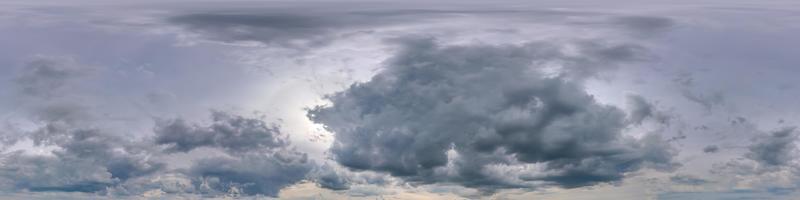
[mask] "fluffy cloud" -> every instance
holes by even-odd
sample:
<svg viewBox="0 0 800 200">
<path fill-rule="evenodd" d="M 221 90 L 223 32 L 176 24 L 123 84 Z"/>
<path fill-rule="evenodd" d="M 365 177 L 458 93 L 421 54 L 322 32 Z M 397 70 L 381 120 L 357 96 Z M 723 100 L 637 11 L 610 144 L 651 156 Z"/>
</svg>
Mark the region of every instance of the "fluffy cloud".
<svg viewBox="0 0 800 200">
<path fill-rule="evenodd" d="M 441 46 L 431 39 L 414 38 L 395 41 L 403 44 L 400 52 L 387 62 L 387 67 L 367 82 L 355 84 L 346 90 L 329 96 L 332 106 L 317 107 L 309 111 L 309 117 L 336 135 L 331 151 L 337 162 L 351 169 L 384 172 L 411 182 L 424 183 L 450 182 L 486 190 L 513 187 L 529 187 L 536 184 L 552 184 L 564 187 L 576 187 L 620 180 L 625 174 L 647 166 L 670 168 L 672 155 L 669 146 L 655 134 L 638 140 L 621 134 L 626 125 L 626 114 L 616 107 L 597 103 L 582 87 L 582 80 L 621 63 L 642 59 L 639 46 L 627 44 L 614 44 L 592 41 L 580 41 L 564 45 L 544 42 L 501 46 L 481 45 Z M 565 45 L 573 51 L 564 51 Z"/>
<path fill-rule="evenodd" d="M 163 121 L 158 124 L 154 131 L 156 135 L 154 141 L 159 144 L 168 146 L 167 151 L 176 152 L 187 152 L 200 147 L 215 147 L 222 148 L 230 152 L 243 152 L 257 150 L 266 150 L 286 147 L 289 143 L 286 135 L 281 133 L 276 126 L 270 126 L 260 119 L 251 118 L 247 118 L 240 116 L 236 116 L 223 112 L 216 111 L 212 113 L 212 122 L 209 126 L 191 125 L 181 119 L 176 119 L 167 121 Z"/>
<path fill-rule="evenodd" d="M 135 143 L 131 143 L 96 129 L 75 129 L 51 124 L 34 133 L 33 142 L 40 145 L 50 145 L 59 147 L 52 156 L 44 155 L 28 155 L 18 152 L 7 155 L 3 161 L 8 164 L 0 167 L 0 180 L 14 187 L 7 187 L 4 189 L 19 189 L 35 191 L 61 191 L 100 192 L 111 186 L 124 182 L 132 178 L 149 175 L 162 169 L 166 165 L 162 163 L 147 159 L 149 154 Z"/>
<path fill-rule="evenodd" d="M 155 129 L 154 143 L 161 145 L 166 145 L 165 153 L 189 152 L 194 149 L 203 147 L 221 149 L 230 154 L 229 156 L 204 158 L 194 162 L 192 166 L 184 173 L 193 182 L 197 192 L 216 195 L 221 194 L 257 195 L 276 196 L 280 189 L 306 179 L 308 173 L 313 169 L 315 164 L 308 159 L 306 154 L 295 150 L 291 147 L 287 136 L 276 127 L 268 125 L 262 120 L 258 118 L 250 118 L 219 111 L 213 111 L 212 116 L 212 122 L 208 125 L 189 124 L 181 119 L 177 119 L 159 122 Z"/>
</svg>

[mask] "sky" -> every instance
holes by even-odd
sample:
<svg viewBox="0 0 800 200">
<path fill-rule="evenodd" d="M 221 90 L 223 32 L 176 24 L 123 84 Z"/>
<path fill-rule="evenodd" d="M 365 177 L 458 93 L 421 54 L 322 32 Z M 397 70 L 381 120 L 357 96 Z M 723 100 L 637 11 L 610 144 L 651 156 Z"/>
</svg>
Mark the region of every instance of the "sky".
<svg viewBox="0 0 800 200">
<path fill-rule="evenodd" d="M 787 0 L 695 1 L 570 0 L 434 1 L 224 1 L 220 0 L 192 1 L 8 0 L 0 2 L 0 198 L 5 199 L 617 199 L 794 199 L 800 195 L 800 102 L 800 55 L 800 2 Z"/>
</svg>

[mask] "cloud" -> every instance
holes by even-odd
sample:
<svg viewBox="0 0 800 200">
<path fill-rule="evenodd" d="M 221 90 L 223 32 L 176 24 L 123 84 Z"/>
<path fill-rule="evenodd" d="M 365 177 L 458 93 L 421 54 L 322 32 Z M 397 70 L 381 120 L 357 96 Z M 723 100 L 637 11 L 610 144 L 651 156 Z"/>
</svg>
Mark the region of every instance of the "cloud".
<svg viewBox="0 0 800 200">
<path fill-rule="evenodd" d="M 677 184 L 688 185 L 702 185 L 708 183 L 710 181 L 700 178 L 690 175 L 683 174 L 679 174 L 671 177 L 670 176 L 670 181 Z"/>
<path fill-rule="evenodd" d="M 53 152 L 53 156 L 43 155 L 28 155 L 16 153 L 7 156 L 3 161 L 11 164 L 0 167 L 1 179 L 8 185 L 13 185 L 12 189 L 21 189 L 33 191 L 100 192 L 112 186 L 132 178 L 149 175 L 162 169 L 166 165 L 148 159 L 149 154 L 133 144 L 95 129 L 77 129 L 54 125 L 49 125 L 32 134 L 34 141 L 37 145 L 53 145 L 60 147 Z"/>
<path fill-rule="evenodd" d="M 493 8 L 491 4 L 482 9 L 460 8 L 453 7 L 441 8 L 432 7 L 423 9 L 417 8 L 404 8 L 408 5 L 398 4 L 393 7 L 377 6 L 366 9 L 356 6 L 348 6 L 348 1 L 335 4 L 299 4 L 277 8 L 262 7 L 256 11 L 249 9 L 230 10 L 210 9 L 180 12 L 163 20 L 170 25 L 175 25 L 204 39 L 229 43 L 256 42 L 267 46 L 300 49 L 308 49 L 328 45 L 333 41 L 357 33 L 370 33 L 408 25 L 458 21 L 466 19 L 473 20 L 477 17 L 481 19 L 498 19 L 521 24 L 539 23 L 560 24 L 577 24 L 575 19 L 588 16 L 604 20 L 598 28 L 613 28 L 638 35 L 647 36 L 664 32 L 674 25 L 673 19 L 655 16 L 624 16 L 609 13 L 555 9 L 513 9 Z M 426 30 L 430 33 L 437 30 Z"/>
<path fill-rule="evenodd" d="M 204 158 L 194 162 L 192 166 L 184 173 L 193 183 L 198 193 L 217 194 L 235 193 L 241 195 L 263 195 L 275 197 L 280 189 L 306 179 L 308 173 L 317 165 L 307 159 L 307 154 L 293 150 L 287 135 L 279 131 L 278 127 L 269 125 L 259 118 L 250 118 L 219 111 L 213 111 L 211 116 L 212 122 L 208 125 L 189 124 L 181 119 L 177 119 L 159 122 L 154 129 L 155 134 L 154 143 L 161 145 L 166 145 L 165 153 L 186 152 L 202 147 L 222 149 L 229 153 L 229 156 Z"/>
<path fill-rule="evenodd" d="M 327 163 L 320 166 L 315 169 L 310 176 L 312 177 L 319 187 L 334 190 L 345 190 L 350 189 L 350 181 L 348 176 L 344 174 L 345 172 L 337 169 L 333 166 Z"/>
<path fill-rule="evenodd" d="M 672 19 L 668 18 L 653 16 L 625 16 L 621 17 L 617 17 L 612 20 L 617 24 L 623 26 L 626 30 L 630 30 L 634 33 L 641 35 L 651 35 L 661 33 L 673 27 L 675 23 Z"/>
<path fill-rule="evenodd" d="M 115 182 L 112 178 L 110 173 L 103 167 L 90 162 L 84 162 L 79 159 L 70 158 L 68 159 L 61 159 L 53 157 L 33 156 L 27 156 L 19 153 L 9 155 L 5 155 L 2 159 L 3 163 L 0 167 L 0 186 L 5 190 L 56 191 L 79 192 L 94 192 L 102 190 L 111 185 Z"/>
<path fill-rule="evenodd" d="M 0 177 L 6 190 L 86 192 L 101 192 L 110 187 L 133 178 L 150 175 L 164 168 L 165 164 L 148 159 L 151 154 L 144 145 L 133 139 L 121 137 L 92 120 L 93 113 L 88 109 L 92 104 L 79 92 L 80 84 L 87 79 L 98 69 L 78 62 L 68 57 L 58 57 L 38 56 L 24 65 L 14 79 L 13 87 L 16 91 L 16 96 L 20 102 L 20 111 L 30 115 L 31 128 L 13 130 L 23 134 L 14 134 L 20 137 L 16 142 L 32 140 L 33 148 L 53 149 L 41 154 L 29 154 L 25 148 L 2 154 L 4 165 L 0 166 Z"/>
<path fill-rule="evenodd" d="M 780 130 L 775 131 L 767 135 L 763 135 L 755 138 L 755 142 L 748 147 L 749 152 L 744 156 L 766 166 L 782 166 L 788 164 L 797 157 L 796 146 L 795 141 L 797 137 L 795 133 L 795 127 L 787 127 Z"/>
<path fill-rule="evenodd" d="M 402 45 L 402 49 L 386 63 L 387 67 L 367 82 L 355 84 L 343 91 L 329 96 L 332 105 L 312 108 L 308 115 L 314 122 L 322 124 L 336 136 L 331 152 L 338 163 L 351 169 L 384 172 L 411 182 L 420 183 L 453 183 L 489 191 L 499 188 L 531 187 L 538 184 L 550 184 L 565 187 L 577 187 L 621 180 L 626 173 L 648 166 L 664 169 L 672 167 L 672 153 L 669 146 L 659 137 L 653 134 L 638 140 L 622 135 L 622 130 L 627 126 L 625 113 L 613 106 L 599 104 L 583 89 L 582 80 L 622 63 L 640 60 L 640 47 L 628 44 L 611 44 L 594 41 L 581 41 L 565 45 L 544 42 L 519 45 L 477 45 L 443 46 L 428 38 L 407 38 L 394 41 Z M 562 63 L 556 75 L 547 75 L 541 63 Z M 564 45 L 575 49 L 576 54 L 569 54 L 563 51 Z"/>
<path fill-rule="evenodd" d="M 305 154 L 294 152 L 278 152 L 273 154 L 257 155 L 249 155 L 238 158 L 226 158 L 222 157 L 202 159 L 196 162 L 189 170 L 189 174 L 194 177 L 201 192 L 210 193 L 238 193 L 248 195 L 263 195 L 275 197 L 280 189 L 298 182 L 305 179 L 307 173 L 311 170 L 311 166 Z"/>
<path fill-rule="evenodd" d="M 714 106 L 722 105 L 725 101 L 724 94 L 717 92 L 710 94 L 705 94 L 693 92 L 687 89 L 682 91 L 682 95 L 687 99 L 692 102 L 696 103 L 700 105 L 708 111 L 710 112 Z"/>
<path fill-rule="evenodd" d="M 14 79 L 14 86 L 19 107 L 25 109 L 33 118 L 46 122 L 53 122 L 58 121 L 72 124 L 85 121 L 91 117 L 91 115 L 85 102 L 78 100 L 78 89 L 81 83 L 99 69 L 82 64 L 70 57 L 42 56 L 38 56 L 33 58 L 24 64 Z"/>
<path fill-rule="evenodd" d="M 77 63 L 74 59 L 67 57 L 56 57 L 38 56 L 29 61 L 21 70 L 15 80 L 20 92 L 27 95 L 42 97 L 50 97 L 54 95 L 62 95 L 68 87 L 76 81 L 85 76 L 90 74 L 94 69 L 88 66 Z"/>
<path fill-rule="evenodd" d="M 710 145 L 708 146 L 707 146 L 703 148 L 703 152 L 708 153 L 715 153 L 719 151 L 719 147 L 715 145 Z"/>
<path fill-rule="evenodd" d="M 181 119 L 177 119 L 159 122 L 154 131 L 156 135 L 154 140 L 156 144 L 167 145 L 167 152 L 187 152 L 200 147 L 218 147 L 230 152 L 243 152 L 257 150 L 265 150 L 285 147 L 289 145 L 288 136 L 280 132 L 277 126 L 272 125 L 268 125 L 260 119 L 254 118 L 246 118 L 215 110 L 212 114 L 212 122 L 209 126 L 191 125 Z"/>
<path fill-rule="evenodd" d="M 658 111 L 652 103 L 648 101 L 643 97 L 639 95 L 628 95 L 628 106 L 630 110 L 628 117 L 631 122 L 637 125 L 641 125 L 645 119 L 653 119 L 660 123 L 665 124 L 669 123 L 670 116 L 664 113 Z"/>
</svg>

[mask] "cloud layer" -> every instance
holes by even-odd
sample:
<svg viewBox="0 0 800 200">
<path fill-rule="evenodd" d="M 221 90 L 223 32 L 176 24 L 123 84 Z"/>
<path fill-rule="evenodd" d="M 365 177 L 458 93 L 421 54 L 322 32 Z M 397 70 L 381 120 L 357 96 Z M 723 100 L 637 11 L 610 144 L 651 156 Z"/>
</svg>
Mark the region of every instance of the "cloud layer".
<svg viewBox="0 0 800 200">
<path fill-rule="evenodd" d="M 398 39 L 401 46 L 399 53 L 386 62 L 386 68 L 367 82 L 354 84 L 346 90 L 329 96 L 332 106 L 313 108 L 308 116 L 336 135 L 331 151 L 339 163 L 354 170 L 369 170 L 385 172 L 412 182 L 429 183 L 452 183 L 489 190 L 500 188 L 530 187 L 537 184 L 553 184 L 565 187 L 576 187 L 620 180 L 627 173 L 649 166 L 665 169 L 670 168 L 672 155 L 669 146 L 653 134 L 638 140 L 621 134 L 627 125 L 625 112 L 618 108 L 597 103 L 583 88 L 581 80 L 601 70 L 612 68 L 621 63 L 639 60 L 638 47 L 630 44 L 609 44 L 582 41 L 572 44 L 578 53 L 570 55 L 563 51 L 564 46 L 545 42 L 503 46 L 481 45 L 442 46 L 429 38 Z M 546 74 L 546 64 L 556 62 L 562 64 L 557 74 Z M 642 110 L 633 118 L 642 118 Z"/>
</svg>

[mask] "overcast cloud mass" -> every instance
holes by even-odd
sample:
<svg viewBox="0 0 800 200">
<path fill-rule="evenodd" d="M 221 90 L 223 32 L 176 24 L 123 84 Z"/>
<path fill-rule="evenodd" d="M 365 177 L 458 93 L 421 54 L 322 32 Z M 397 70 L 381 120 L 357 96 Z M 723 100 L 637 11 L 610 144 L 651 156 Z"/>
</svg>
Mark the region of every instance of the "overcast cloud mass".
<svg viewBox="0 0 800 200">
<path fill-rule="evenodd" d="M 516 1 L 188 1 L 11 0 L 0 2 L 0 199 L 567 199 L 796 199 L 800 194 L 800 102 L 800 56 L 800 2 L 786 0 L 764 1 L 630 1 L 626 0 Z"/>
</svg>

